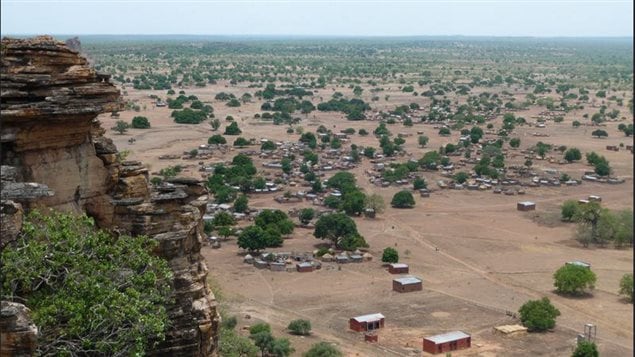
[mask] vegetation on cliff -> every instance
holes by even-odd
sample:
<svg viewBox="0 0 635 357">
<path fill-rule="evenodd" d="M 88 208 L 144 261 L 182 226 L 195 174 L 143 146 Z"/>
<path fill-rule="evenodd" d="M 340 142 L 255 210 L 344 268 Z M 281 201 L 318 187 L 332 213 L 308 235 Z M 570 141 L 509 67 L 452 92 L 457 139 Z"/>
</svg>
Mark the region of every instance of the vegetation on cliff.
<svg viewBox="0 0 635 357">
<path fill-rule="evenodd" d="M 116 237 L 96 228 L 93 220 L 85 215 L 77 216 L 51 211 L 45 215 L 37 211 L 32 211 L 25 220 L 21 236 L 12 244 L 2 251 L 1 281 L 4 299 L 22 302 L 31 309 L 34 322 L 40 329 L 38 353 L 44 355 L 125 355 L 143 354 L 156 343 L 164 339 L 168 320 L 165 306 L 169 301 L 172 274 L 165 260 L 151 253 L 158 243 L 144 236 L 133 237 L 125 236 Z"/>
</svg>

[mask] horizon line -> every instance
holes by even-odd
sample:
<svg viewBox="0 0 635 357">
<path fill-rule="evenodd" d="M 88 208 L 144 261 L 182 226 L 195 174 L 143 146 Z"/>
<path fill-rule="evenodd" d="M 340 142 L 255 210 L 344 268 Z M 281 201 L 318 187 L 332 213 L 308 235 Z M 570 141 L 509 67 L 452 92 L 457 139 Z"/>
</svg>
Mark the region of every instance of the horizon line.
<svg viewBox="0 0 635 357">
<path fill-rule="evenodd" d="M 176 33 L 81 33 L 1 33 L 1 37 L 10 36 L 60 36 L 64 35 L 85 36 L 198 36 L 202 37 L 207 36 L 232 37 L 298 37 L 345 38 L 390 38 L 435 37 L 453 37 L 480 38 L 484 37 L 499 38 L 572 38 L 617 38 L 632 39 L 633 35 L 571 35 L 475 35 L 453 34 L 419 35 L 421 34 L 411 35 L 402 34 L 396 35 L 354 35 L 332 34 L 198 34 Z"/>
</svg>

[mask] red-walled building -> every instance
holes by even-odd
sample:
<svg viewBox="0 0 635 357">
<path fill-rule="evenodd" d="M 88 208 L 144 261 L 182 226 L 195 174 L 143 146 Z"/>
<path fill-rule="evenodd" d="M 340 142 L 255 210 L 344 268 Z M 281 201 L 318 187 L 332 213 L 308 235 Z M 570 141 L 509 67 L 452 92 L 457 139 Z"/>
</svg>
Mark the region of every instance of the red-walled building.
<svg viewBox="0 0 635 357">
<path fill-rule="evenodd" d="M 394 274 L 408 274 L 409 272 L 409 267 L 407 264 L 399 263 L 393 263 L 388 266 L 388 269 L 389 273 Z"/>
<path fill-rule="evenodd" d="M 384 327 L 384 323 L 385 317 L 379 313 L 375 313 L 356 317 L 349 319 L 349 325 L 350 329 L 359 332 L 363 332 L 375 330 Z"/>
<path fill-rule="evenodd" d="M 471 347 L 471 336 L 461 331 L 454 331 L 447 333 L 424 338 L 423 341 L 423 350 L 431 354 L 444 353 Z"/>
</svg>

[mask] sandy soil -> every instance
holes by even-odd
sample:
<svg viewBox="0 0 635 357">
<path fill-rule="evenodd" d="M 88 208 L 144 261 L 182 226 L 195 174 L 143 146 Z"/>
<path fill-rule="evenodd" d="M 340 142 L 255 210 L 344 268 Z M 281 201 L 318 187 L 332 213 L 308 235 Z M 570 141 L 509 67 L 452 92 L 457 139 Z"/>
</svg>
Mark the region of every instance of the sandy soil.
<svg viewBox="0 0 635 357">
<path fill-rule="evenodd" d="M 585 182 L 578 187 L 528 188 L 525 196 L 496 195 L 489 191 L 436 191 L 428 198 L 416 197 L 416 208 L 409 210 L 388 209 L 376 219 L 356 218 L 357 226 L 370 245 L 370 252 L 378 259 L 384 247 L 393 246 L 398 250 L 402 261 L 410 265 L 411 274 L 424 279 L 424 291 L 402 294 L 391 291 L 391 277 L 378 261 L 341 266 L 326 263 L 321 270 L 311 273 L 283 273 L 259 270 L 242 263 L 241 250 L 230 240 L 217 250 L 205 247 L 203 253 L 208 263 L 211 282 L 220 287 L 226 311 L 239 317 L 239 327 L 261 320 L 272 324 L 275 335 L 289 337 L 299 356 L 318 340 L 333 341 L 351 356 L 400 356 L 421 355 L 422 337 L 458 329 L 472 334 L 473 348 L 452 353 L 453 356 L 562 356 L 570 353 L 576 334 L 581 333 L 585 323 L 596 323 L 600 354 L 604 356 L 633 356 L 633 306 L 617 295 L 621 275 L 633 271 L 633 249 L 583 248 L 572 239 L 573 226 L 558 221 L 559 206 L 564 200 L 584 198 L 590 194 L 600 195 L 604 206 L 613 209 L 633 208 L 633 155 L 625 150 L 614 152 L 605 150 L 605 145 L 632 144 L 632 140 L 617 131 L 617 123 L 607 123 L 608 139 L 590 138 L 591 127 L 572 128 L 571 122 L 594 108 L 567 114 L 563 123 L 547 122 L 547 128 L 518 127 L 513 136 L 522 138 L 521 149 L 539 142 L 578 147 L 582 152 L 595 151 L 609 159 L 616 175 L 626 179 L 623 185 L 610 185 Z M 183 153 L 205 143 L 212 132 L 208 124 L 174 125 L 168 108 L 153 108 L 149 94 L 166 95 L 162 92 L 128 90 L 127 99 L 136 100 L 148 108 L 138 113 L 122 111 L 120 119 L 130 121 L 136 114 L 149 117 L 153 129 L 128 131 L 125 135 L 108 134 L 121 150 L 131 150 L 129 159 L 142 160 L 154 172 L 173 164 L 189 165 L 183 174 L 198 176 L 196 160 L 159 160 L 158 155 Z M 224 91 L 239 95 L 256 90 L 222 84 L 202 88 L 186 89 L 187 95 L 193 94 L 212 104 L 224 130 L 226 115 L 234 115 L 246 138 L 268 138 L 278 140 L 297 140 L 299 135 L 286 133 L 287 126 L 257 125 L 253 115 L 259 111 L 260 101 L 232 109 L 212 99 L 217 92 Z M 492 326 L 515 322 L 504 312 L 516 311 L 526 300 L 548 296 L 561 312 L 554 332 L 510 338 L 493 335 Z M 567 261 L 575 259 L 589 262 L 598 276 L 597 288 L 591 297 L 572 299 L 553 293 L 552 273 Z M 431 138 L 427 148 L 417 148 L 416 134 L 406 139 L 405 149 L 415 157 L 458 139 L 456 131 L 449 137 L 439 137 L 432 125 L 416 124 L 411 129 L 396 124 L 388 127 L 393 133 L 422 131 Z M 379 343 L 364 343 L 363 335 L 347 330 L 349 317 L 381 311 L 386 317 L 386 328 L 379 332 Z M 303 117 L 301 125 L 308 131 L 321 124 L 336 131 L 350 127 L 372 131 L 378 124 L 372 121 L 350 122 L 340 114 L 315 112 Z M 298 228 L 280 251 L 312 251 L 321 241 L 314 238 L 310 230 Z M 381 101 L 373 103 L 373 107 L 389 109 L 412 102 L 426 105 L 426 99 L 396 92 L 396 83 L 392 91 L 380 92 Z M 366 193 L 380 193 L 388 203 L 399 187 L 378 188 L 369 184 L 364 172 L 371 164 L 365 161 L 353 171 Z M 578 179 L 590 167 L 583 163 L 561 165 L 534 160 L 534 172 L 553 167 Z M 294 337 L 285 332 L 286 325 L 295 318 L 310 319 L 315 333 L 309 337 Z M 270 194 L 250 197 L 250 207 L 292 208 L 275 202 Z M 538 203 L 536 212 L 516 212 L 516 201 L 530 200 Z M 352 143 L 378 147 L 377 138 L 354 135 Z M 312 101 L 329 98 L 334 91 L 328 87 L 317 94 Z M 541 108 L 515 113 L 531 121 Z M 430 187 L 436 188 L 436 173 L 423 173 Z M 104 114 L 100 119 L 105 128 L 113 127 L 115 120 Z M 231 159 L 239 149 L 216 157 L 209 162 Z M 507 160 L 508 164 L 522 164 L 525 158 L 520 155 Z M 532 132 L 546 132 L 549 137 L 533 137 Z M 557 159 L 562 155 L 554 151 L 551 156 Z M 135 144 L 128 144 L 128 138 L 136 138 Z M 336 88 L 346 94 L 350 89 Z M 362 98 L 370 102 L 370 93 Z M 229 144 L 235 139 L 227 135 Z M 383 100 L 388 93 L 391 101 Z"/>
</svg>

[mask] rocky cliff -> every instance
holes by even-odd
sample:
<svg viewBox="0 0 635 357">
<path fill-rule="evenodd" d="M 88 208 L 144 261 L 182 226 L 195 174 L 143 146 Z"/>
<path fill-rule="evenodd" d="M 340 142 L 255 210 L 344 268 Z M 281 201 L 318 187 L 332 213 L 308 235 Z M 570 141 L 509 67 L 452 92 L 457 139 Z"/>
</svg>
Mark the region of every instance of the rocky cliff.
<svg viewBox="0 0 635 357">
<path fill-rule="evenodd" d="M 93 217 L 102 229 L 138 235 L 149 235 L 160 242 L 158 254 L 167 259 L 174 273 L 174 290 L 176 305 L 167 307 L 172 322 L 166 341 L 151 354 L 170 356 L 215 356 L 217 348 L 218 316 L 214 298 L 206 282 L 207 268 L 200 254 L 202 239 L 202 218 L 207 198 L 206 190 L 198 181 L 184 178 L 174 179 L 171 185 L 157 190 L 150 190 L 147 170 L 140 162 L 119 162 L 116 149 L 111 140 L 103 136 L 104 131 L 96 120 L 97 114 L 120 109 L 119 92 L 109 81 L 109 77 L 97 73 L 88 65 L 87 60 L 65 44 L 45 36 L 23 40 L 3 38 L 1 43 L 0 94 L 1 123 L 0 136 L 2 188 L 0 210 L 1 231 L 0 249 L 18 234 L 21 225 L 23 212 L 33 208 L 48 207 L 67 211 L 84 212 Z M 2 324 L 3 333 L 8 332 L 9 324 Z M 32 341 L 20 335 L 22 340 Z"/>
</svg>

